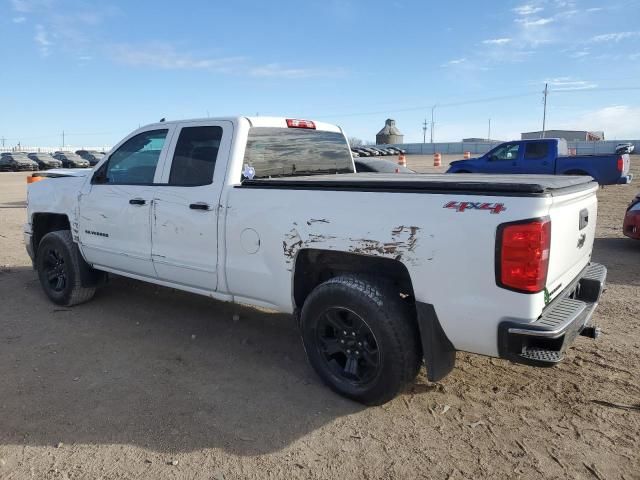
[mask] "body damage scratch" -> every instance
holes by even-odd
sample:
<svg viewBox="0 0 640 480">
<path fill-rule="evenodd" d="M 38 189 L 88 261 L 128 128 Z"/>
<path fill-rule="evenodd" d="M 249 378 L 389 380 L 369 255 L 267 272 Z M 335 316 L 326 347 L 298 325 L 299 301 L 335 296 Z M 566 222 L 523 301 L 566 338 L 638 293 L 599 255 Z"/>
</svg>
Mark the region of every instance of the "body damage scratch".
<svg viewBox="0 0 640 480">
<path fill-rule="evenodd" d="M 315 223 L 331 223 L 326 219 L 311 219 L 306 222 L 308 226 L 310 226 Z"/>
<path fill-rule="evenodd" d="M 317 248 L 324 243 L 330 242 L 329 249 L 367 255 L 381 256 L 410 263 L 415 265 L 418 261 L 414 254 L 418 241 L 420 227 L 402 225 L 391 229 L 389 241 L 383 241 L 367 238 L 352 238 L 344 239 L 344 246 L 336 246 L 335 240 L 339 240 L 337 236 L 315 233 L 309 233 L 307 239 L 303 238 L 295 227 L 286 234 L 282 244 L 286 263 L 291 265 L 299 249 L 313 247 Z M 330 223 L 325 220 L 320 223 Z"/>
</svg>

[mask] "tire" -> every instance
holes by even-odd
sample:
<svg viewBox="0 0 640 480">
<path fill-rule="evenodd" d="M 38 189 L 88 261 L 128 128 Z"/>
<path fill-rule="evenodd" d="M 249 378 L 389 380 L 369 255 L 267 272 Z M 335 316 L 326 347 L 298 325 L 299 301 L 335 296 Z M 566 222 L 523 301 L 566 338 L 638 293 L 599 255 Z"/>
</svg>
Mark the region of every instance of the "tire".
<svg viewBox="0 0 640 480">
<path fill-rule="evenodd" d="M 96 289 L 95 287 L 82 287 L 81 281 L 80 267 L 90 268 L 85 262 L 72 238 L 70 230 L 60 230 L 51 232 L 45 235 L 38 245 L 36 259 L 36 268 L 42 288 L 51 301 L 59 305 L 71 306 L 86 302 L 93 297 Z"/>
<path fill-rule="evenodd" d="M 402 299 L 397 291 L 389 284 L 363 276 L 353 275 L 345 275 L 331 278 L 314 289 L 305 301 L 301 314 L 301 335 L 310 364 L 325 383 L 334 391 L 348 398 L 367 405 L 380 405 L 392 399 L 410 382 L 414 380 L 422 362 L 419 334 L 413 306 Z"/>
</svg>

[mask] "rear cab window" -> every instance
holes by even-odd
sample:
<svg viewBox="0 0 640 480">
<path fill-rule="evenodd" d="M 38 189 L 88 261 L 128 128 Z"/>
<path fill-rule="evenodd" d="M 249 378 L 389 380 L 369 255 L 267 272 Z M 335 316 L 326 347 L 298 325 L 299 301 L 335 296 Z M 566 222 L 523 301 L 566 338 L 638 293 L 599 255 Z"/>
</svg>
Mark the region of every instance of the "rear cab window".
<svg viewBox="0 0 640 480">
<path fill-rule="evenodd" d="M 312 129 L 269 127 L 252 127 L 249 131 L 244 160 L 244 165 L 250 167 L 254 179 L 350 173 L 354 173 L 353 161 L 348 144 L 343 134 L 339 132 L 324 131 Z"/>
<path fill-rule="evenodd" d="M 536 159 L 542 159 L 548 157 L 549 144 L 546 142 L 533 142 L 526 145 L 525 154 L 525 159 L 535 160 Z"/>
</svg>

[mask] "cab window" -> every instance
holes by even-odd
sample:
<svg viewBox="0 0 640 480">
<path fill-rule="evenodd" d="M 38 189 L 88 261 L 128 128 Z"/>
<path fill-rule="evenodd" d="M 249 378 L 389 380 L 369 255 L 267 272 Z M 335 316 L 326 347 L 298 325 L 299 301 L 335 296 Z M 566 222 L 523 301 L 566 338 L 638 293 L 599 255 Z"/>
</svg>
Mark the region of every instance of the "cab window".
<svg viewBox="0 0 640 480">
<path fill-rule="evenodd" d="M 520 146 L 519 144 L 508 144 L 498 148 L 493 152 L 491 156 L 491 160 L 498 161 L 504 161 L 517 160 Z"/>
<path fill-rule="evenodd" d="M 547 142 L 535 142 L 533 143 L 527 143 L 525 151 L 525 159 L 530 160 L 542 159 L 547 157 L 548 153 L 548 146 L 549 146 Z"/>
<path fill-rule="evenodd" d="M 171 167 L 169 185 L 180 186 L 198 186 L 212 184 L 213 176 L 223 131 L 220 126 L 201 126 L 199 127 L 186 127 L 182 129 L 176 145 Z"/>
<path fill-rule="evenodd" d="M 128 140 L 115 151 L 94 178 L 94 183 L 121 184 L 127 184 L 132 185 L 153 183 L 156 168 L 169 130 L 161 129 L 141 133 Z"/>
</svg>

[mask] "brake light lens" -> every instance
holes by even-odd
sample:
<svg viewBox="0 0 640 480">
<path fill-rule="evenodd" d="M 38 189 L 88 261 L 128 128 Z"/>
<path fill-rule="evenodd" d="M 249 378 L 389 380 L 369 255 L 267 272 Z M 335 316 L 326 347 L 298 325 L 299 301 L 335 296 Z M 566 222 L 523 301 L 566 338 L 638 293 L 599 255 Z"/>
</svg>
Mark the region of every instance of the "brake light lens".
<svg viewBox="0 0 640 480">
<path fill-rule="evenodd" d="M 503 224 L 498 227 L 497 244 L 496 280 L 498 285 L 504 288 L 524 293 L 538 293 L 545 289 L 549 263 L 551 232 L 551 222 L 548 217 L 529 221 Z"/>
<path fill-rule="evenodd" d="M 623 172 L 624 166 L 624 158 L 621 156 L 619 156 L 617 162 L 617 168 L 619 172 Z"/>
<path fill-rule="evenodd" d="M 286 121 L 288 128 L 294 128 L 311 129 L 315 129 L 316 127 L 314 122 L 309 120 L 287 119 L 286 120 Z"/>
</svg>

